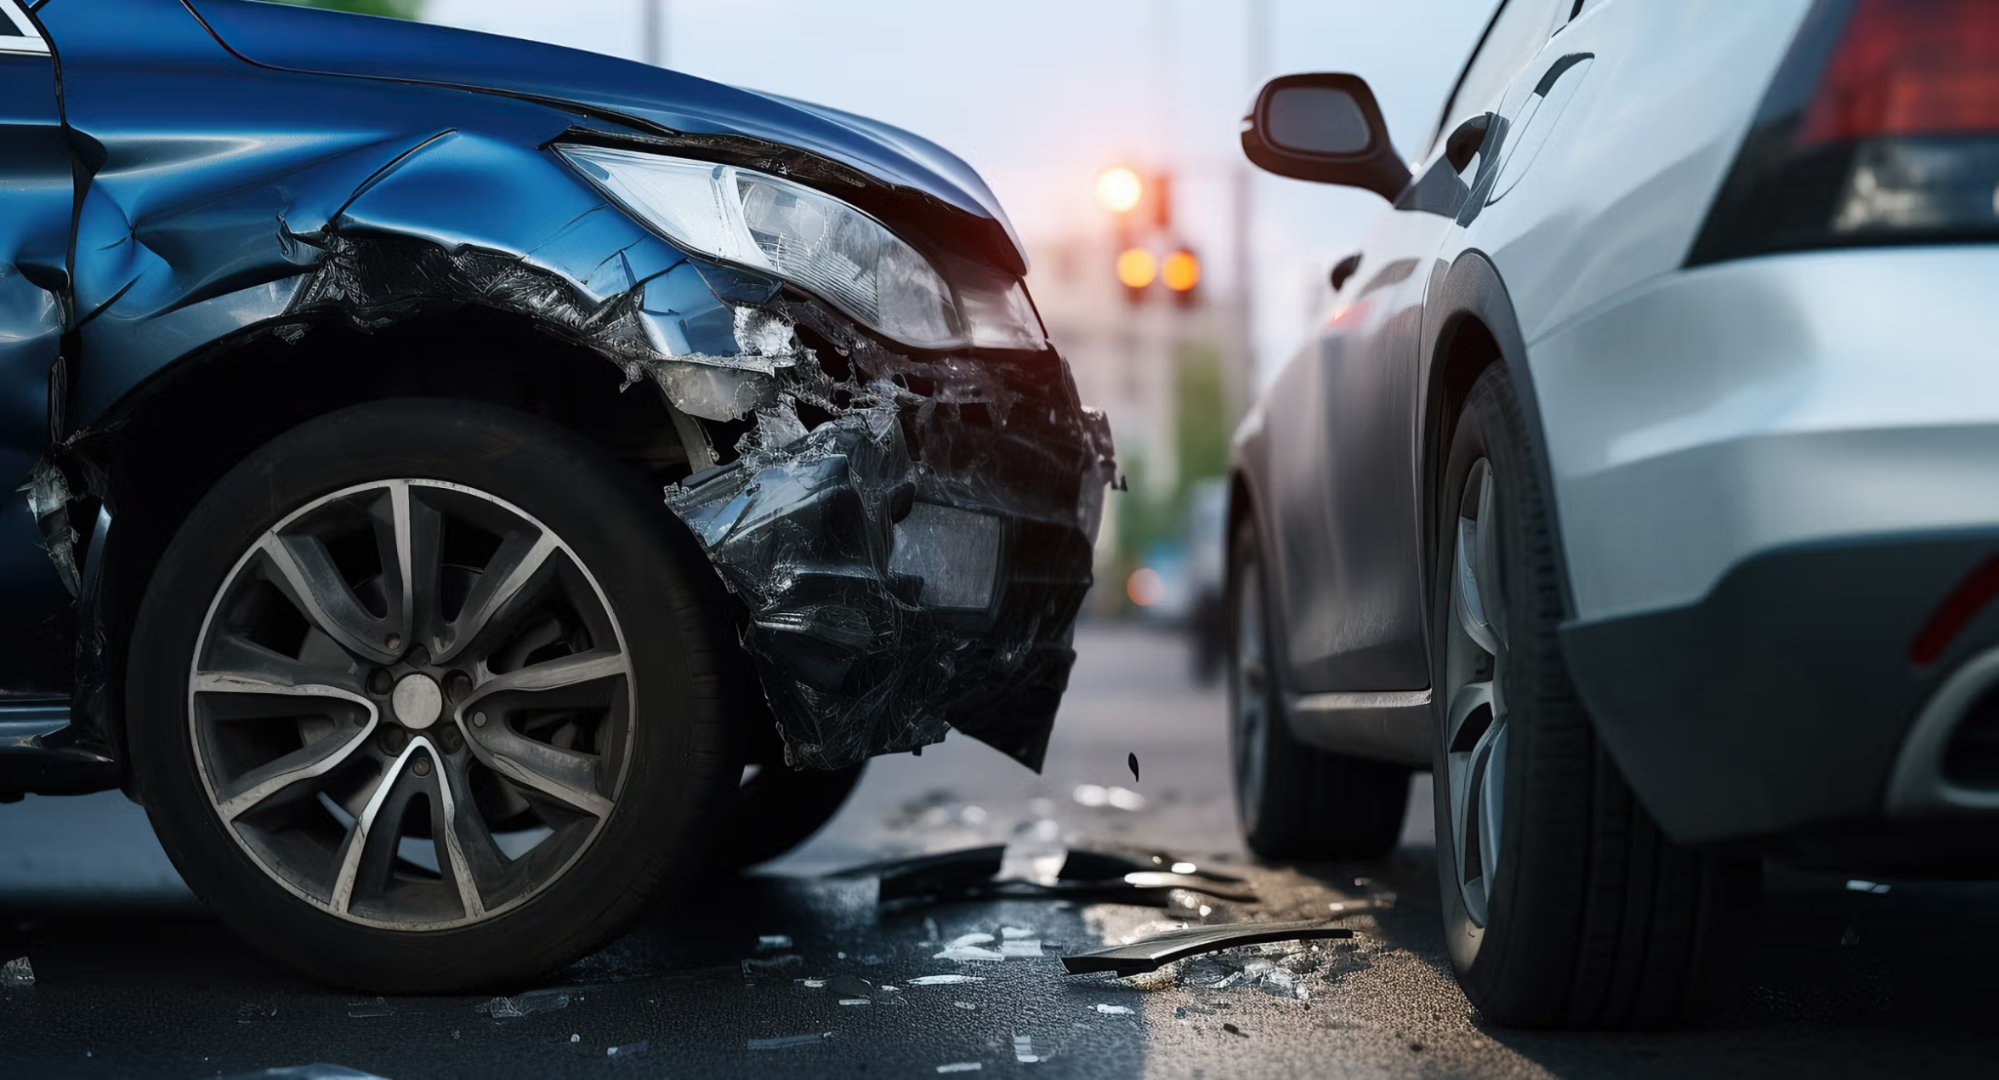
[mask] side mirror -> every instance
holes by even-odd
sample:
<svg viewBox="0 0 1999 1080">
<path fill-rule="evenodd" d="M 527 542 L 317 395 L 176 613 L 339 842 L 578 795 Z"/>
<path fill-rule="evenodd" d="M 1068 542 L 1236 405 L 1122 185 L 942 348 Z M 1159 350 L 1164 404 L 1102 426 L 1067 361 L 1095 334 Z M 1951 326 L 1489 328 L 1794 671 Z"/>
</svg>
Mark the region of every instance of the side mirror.
<svg viewBox="0 0 1999 1080">
<path fill-rule="evenodd" d="M 1241 141 L 1248 160 L 1268 172 L 1298 179 L 1365 188 L 1393 201 L 1408 184 L 1411 173 L 1392 147 L 1374 95 L 1361 77 L 1347 74 L 1300 74 L 1276 78 L 1262 87 L 1252 111 L 1242 122 Z"/>
</svg>

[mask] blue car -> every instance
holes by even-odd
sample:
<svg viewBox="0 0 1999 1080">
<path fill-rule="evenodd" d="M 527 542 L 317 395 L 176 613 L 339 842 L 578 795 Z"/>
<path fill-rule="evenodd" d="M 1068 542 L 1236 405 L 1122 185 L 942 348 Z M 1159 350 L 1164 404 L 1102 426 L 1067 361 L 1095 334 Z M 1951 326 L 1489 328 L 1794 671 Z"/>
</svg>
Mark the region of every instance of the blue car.
<svg viewBox="0 0 1999 1080">
<path fill-rule="evenodd" d="M 869 756 L 921 749 L 954 728 L 1038 769 L 1074 655 L 1070 647 L 1112 459 L 1103 416 L 1085 408 L 1024 287 L 1024 250 L 989 189 L 966 164 L 925 139 L 861 117 L 602 56 L 434 27 L 235 0 L 0 0 L 0 469 L 20 487 L 0 513 L 0 798 L 122 789 L 141 803 L 187 883 L 247 940 L 314 977 L 389 993 L 497 984 L 561 966 L 603 943 L 667 885 L 714 864 L 773 855 L 823 822 Z"/>
</svg>

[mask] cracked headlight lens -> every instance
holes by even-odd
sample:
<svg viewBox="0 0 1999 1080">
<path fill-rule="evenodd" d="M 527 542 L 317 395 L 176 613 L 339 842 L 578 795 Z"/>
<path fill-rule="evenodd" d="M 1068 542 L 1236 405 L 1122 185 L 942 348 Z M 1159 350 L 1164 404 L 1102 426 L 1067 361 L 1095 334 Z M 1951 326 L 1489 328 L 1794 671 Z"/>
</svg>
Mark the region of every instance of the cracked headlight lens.
<svg viewBox="0 0 1999 1080">
<path fill-rule="evenodd" d="M 951 287 L 926 258 L 875 219 L 840 200 L 790 181 L 735 167 L 634 151 L 582 145 L 561 145 L 556 149 L 600 188 L 631 212 L 691 252 L 771 273 L 817 295 L 878 332 L 917 348 L 943 348 L 970 344 L 1004 348 L 1039 348 L 1042 332 L 1019 282 L 996 296 L 973 296 L 971 325 Z"/>
</svg>

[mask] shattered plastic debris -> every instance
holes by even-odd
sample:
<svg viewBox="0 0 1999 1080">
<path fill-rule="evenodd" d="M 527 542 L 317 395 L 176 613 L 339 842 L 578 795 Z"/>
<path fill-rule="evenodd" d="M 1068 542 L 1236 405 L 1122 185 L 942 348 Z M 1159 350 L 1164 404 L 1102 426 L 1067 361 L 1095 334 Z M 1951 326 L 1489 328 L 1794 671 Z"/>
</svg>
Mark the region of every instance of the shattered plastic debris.
<svg viewBox="0 0 1999 1080">
<path fill-rule="evenodd" d="M 1079 805 L 1092 809 L 1107 807 L 1127 811 L 1137 811 L 1145 807 L 1145 797 L 1136 792 L 1119 786 L 1106 787 L 1092 784 L 1084 784 L 1073 788 L 1072 799 Z"/>
<path fill-rule="evenodd" d="M 29 510 L 41 534 L 44 547 L 64 587 L 73 598 L 81 595 L 80 558 L 78 548 L 82 538 L 70 520 L 68 507 L 73 497 L 70 483 L 61 466 L 45 456 L 35 464 L 28 481 L 16 490 L 26 493 Z"/>
<path fill-rule="evenodd" d="M 780 971 L 801 965 L 804 959 L 799 954 L 782 954 L 777 956 L 745 958 L 740 962 L 744 976 Z"/>
<path fill-rule="evenodd" d="M 475 1006 L 475 1011 L 489 1016 L 496 1021 L 510 1020 L 566 1008 L 572 1002 L 569 992 L 553 989 L 544 989 L 513 996 L 496 997 Z"/>
<path fill-rule="evenodd" d="M 990 882 L 1001 871 L 1006 849 L 1004 845 L 993 845 L 909 859 L 877 869 L 879 881 L 878 901 L 883 903 L 953 895 Z M 842 876 L 852 875 L 857 871 L 845 871 Z"/>
<path fill-rule="evenodd" d="M 1140 778 L 1140 773 L 1138 760 L 1134 751 L 1128 755 L 1128 765 L 1135 782 L 1139 782 Z"/>
<path fill-rule="evenodd" d="M 746 1040 L 746 1049 L 752 1051 L 772 1051 L 792 1049 L 819 1045 L 833 1037 L 833 1032 L 826 1032 L 759 1039 L 754 1038 Z"/>
<path fill-rule="evenodd" d="M 904 981 L 909 985 L 918 986 L 953 985 L 984 981 L 984 977 L 954 974 L 946 975 L 930 975 L 915 977 Z"/>
<path fill-rule="evenodd" d="M 1014 1034 L 1013 1039 L 1014 1049 L 1016 1062 L 1025 1064 L 1038 1063 L 1043 1059 L 1034 1052 L 1032 1037 L 1028 1035 Z"/>
<path fill-rule="evenodd" d="M 780 934 L 772 935 L 759 935 L 757 950 L 761 952 L 768 952 L 792 948 L 793 942 L 791 936 Z"/>
<path fill-rule="evenodd" d="M 1190 956 L 1240 946 L 1273 942 L 1351 938 L 1353 930 L 1318 922 L 1290 922 L 1195 927 L 1162 933 L 1125 945 L 1115 946 L 1061 958 L 1068 974 L 1107 972 L 1125 975 L 1154 971 L 1168 963 Z"/>
<path fill-rule="evenodd" d="M 943 1064 L 936 1066 L 936 1073 L 943 1074 L 979 1071 L 984 1067 L 981 1062 L 960 1062 L 956 1063 Z"/>
<path fill-rule="evenodd" d="M 935 954 L 934 959 L 961 961 L 996 961 L 1005 959 L 1004 953 L 983 946 L 994 941 L 993 935 L 986 933 L 970 933 L 959 937 L 946 944 L 941 952 Z"/>
<path fill-rule="evenodd" d="M 1243 878 L 1164 852 L 1110 844 L 1092 843 L 1070 848 L 1058 876 L 1059 880 L 1096 881 L 1123 880 L 1126 874 L 1141 872 L 1168 872 L 1181 875 L 1201 877 L 1220 882 L 1242 884 Z"/>
<path fill-rule="evenodd" d="M 1890 893 L 1891 885 L 1860 879 L 1851 879 L 1846 882 L 1846 890 L 1879 895 Z"/>
<path fill-rule="evenodd" d="M 1100 1014 L 1107 1015 L 1133 1015 L 1134 1011 L 1130 1008 L 1125 1006 L 1101 1003 L 1094 1005 L 1094 1010 Z"/>
<path fill-rule="evenodd" d="M 36 981 L 32 966 L 28 957 L 23 956 L 7 961 L 0 969 L 0 987 L 33 987 Z"/>
</svg>

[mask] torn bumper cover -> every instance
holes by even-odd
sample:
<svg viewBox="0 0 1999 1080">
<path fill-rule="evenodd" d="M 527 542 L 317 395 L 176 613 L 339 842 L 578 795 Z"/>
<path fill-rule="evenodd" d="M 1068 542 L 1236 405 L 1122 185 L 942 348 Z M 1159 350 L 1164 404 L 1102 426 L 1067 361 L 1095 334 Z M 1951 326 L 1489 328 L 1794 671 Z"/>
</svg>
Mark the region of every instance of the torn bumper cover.
<svg viewBox="0 0 1999 1080">
<path fill-rule="evenodd" d="M 908 361 L 857 338 L 841 343 L 851 386 L 829 394 L 812 348 L 791 371 L 792 385 L 762 409 L 737 461 L 690 478 L 668 491 L 668 503 L 695 532 L 728 586 L 750 609 L 743 643 L 753 657 L 794 766 L 837 770 L 878 754 L 917 750 L 955 727 L 1038 770 L 1074 657 L 1069 638 L 1091 575 L 1093 543 L 1111 467 L 1109 431 L 1102 415 L 1078 407 L 1065 366 L 1051 351 L 1026 362 L 971 356 L 929 365 Z M 807 432 L 798 413 L 837 401 L 847 406 Z M 824 332 L 831 317 L 813 310 Z"/>
<path fill-rule="evenodd" d="M 386 236 L 292 235 L 293 242 L 321 251 L 321 262 L 273 330 L 289 338 L 326 313 L 364 330 L 390 325 L 422 297 L 532 314 L 546 331 L 585 345 L 622 369 L 627 387 L 649 380 L 680 413 L 701 420 L 689 458 L 699 464 L 725 459 L 666 489 L 666 503 L 690 528 L 749 617 L 743 634 L 793 767 L 833 770 L 940 741 L 953 726 L 1038 770 L 1073 660 L 1072 626 L 1092 580 L 1093 547 L 1114 459 L 1104 415 L 1081 406 L 1067 363 L 1053 350 L 962 350 L 927 356 L 897 352 L 821 304 L 767 277 L 683 255 L 649 238 L 598 264 L 623 267 L 617 289 L 592 299 L 525 259 Z"/>
</svg>

